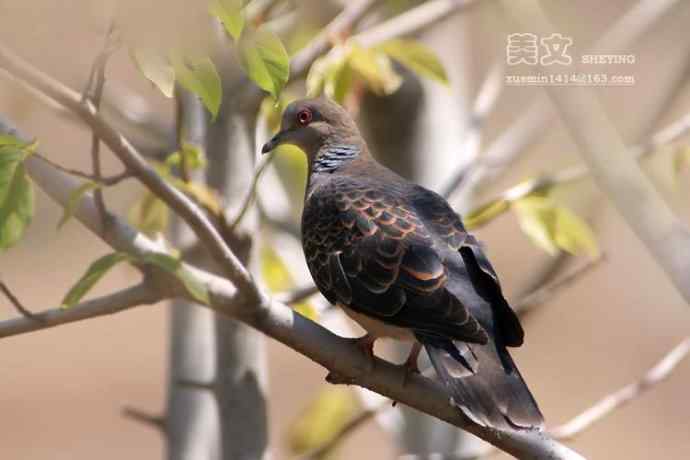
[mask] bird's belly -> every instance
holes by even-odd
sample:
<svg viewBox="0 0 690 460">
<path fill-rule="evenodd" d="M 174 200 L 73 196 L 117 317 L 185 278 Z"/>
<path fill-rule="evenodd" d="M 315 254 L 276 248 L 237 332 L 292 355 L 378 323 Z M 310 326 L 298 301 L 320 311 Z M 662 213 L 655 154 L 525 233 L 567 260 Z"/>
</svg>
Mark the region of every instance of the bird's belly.
<svg viewBox="0 0 690 460">
<path fill-rule="evenodd" d="M 369 334 L 377 338 L 391 338 L 402 341 L 414 341 L 415 339 L 413 333 L 408 329 L 387 324 L 379 320 L 353 310 L 342 304 L 338 303 L 338 306 L 342 308 L 349 317 L 360 325 Z"/>
</svg>

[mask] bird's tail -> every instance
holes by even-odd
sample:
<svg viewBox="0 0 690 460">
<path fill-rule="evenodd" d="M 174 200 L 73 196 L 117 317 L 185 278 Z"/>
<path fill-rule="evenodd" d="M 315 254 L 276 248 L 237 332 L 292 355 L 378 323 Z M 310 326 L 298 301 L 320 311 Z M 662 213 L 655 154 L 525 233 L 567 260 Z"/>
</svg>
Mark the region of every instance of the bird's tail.
<svg viewBox="0 0 690 460">
<path fill-rule="evenodd" d="M 448 388 L 452 397 L 452 403 L 456 406 L 471 420 L 481 425 L 501 429 L 543 429 L 543 417 L 533 397 L 505 347 L 491 341 L 485 345 L 473 344 L 417 334 L 417 338 L 424 346 L 438 375 Z"/>
</svg>

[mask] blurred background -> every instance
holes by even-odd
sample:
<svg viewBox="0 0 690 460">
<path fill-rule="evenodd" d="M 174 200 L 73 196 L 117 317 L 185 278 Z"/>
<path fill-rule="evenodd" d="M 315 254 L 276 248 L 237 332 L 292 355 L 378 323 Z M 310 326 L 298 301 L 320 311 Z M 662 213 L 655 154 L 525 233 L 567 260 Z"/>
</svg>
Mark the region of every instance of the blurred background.
<svg viewBox="0 0 690 460">
<path fill-rule="evenodd" d="M 404 82 L 392 95 L 375 95 L 362 88 L 354 108 L 373 151 L 394 169 L 440 192 L 460 165 L 479 161 L 502 141 L 521 145 L 509 164 L 470 193 L 455 193 L 451 200 L 459 212 L 467 212 L 523 180 L 561 171 L 579 163 L 577 148 L 551 108 L 528 136 L 503 137 L 521 123 L 534 124 L 528 108 L 543 97 L 543 87 L 503 84 L 505 75 L 529 74 L 529 66 L 505 67 L 507 34 L 523 32 L 494 1 L 479 0 L 418 33 L 419 40 L 437 54 L 448 74 L 448 87 L 399 68 Z M 124 406 L 158 414 L 165 409 L 169 335 L 169 305 L 155 305 L 0 341 L 0 459 L 161 458 L 165 452 L 165 438 L 157 431 L 122 416 Z M 568 420 L 605 395 L 638 378 L 690 331 L 688 306 L 625 223 L 589 179 L 552 189 L 554 199 L 590 223 L 606 261 L 557 293 L 525 319 L 526 345 L 512 352 L 552 428 Z M 690 111 L 690 34 L 690 2 L 578 1 L 545 0 L 540 3 L 558 30 L 573 41 L 569 54 L 576 60 L 594 48 L 598 54 L 633 55 L 635 63 L 591 65 L 586 71 L 634 77 L 630 86 L 603 86 L 593 89 L 627 145 L 638 144 Z M 93 59 L 101 50 L 108 19 L 113 13 L 133 44 L 203 40 L 193 32 L 209 26 L 205 1 L 183 2 L 0 0 L 0 41 L 44 71 L 78 91 L 84 87 Z M 63 209 L 38 192 L 36 217 L 21 244 L 0 255 L 0 275 L 27 307 L 35 311 L 55 307 L 92 260 L 109 252 L 107 246 L 74 221 L 56 230 Z M 664 382 L 578 436 L 571 444 L 587 457 L 613 459 L 690 458 L 688 430 L 690 363 L 685 362 Z M 107 71 L 106 114 L 144 150 L 174 151 L 174 105 L 139 74 L 124 46 L 110 58 Z M 295 429 L 324 387 L 325 370 L 281 344 L 267 339 L 267 394 L 270 452 L 274 459 L 294 458 Z M 521 230 L 518 214 L 506 212 L 477 230 L 511 300 L 517 300 L 548 274 L 556 277 L 590 260 L 586 252 L 573 257 L 546 253 Z M 41 152 L 63 166 L 80 168 L 87 164 L 91 132 L 64 111 L 45 103 L 3 75 L 0 81 L 0 111 L 40 143 Z M 426 437 L 416 444 L 451 449 L 457 439 L 441 441 L 393 415 L 382 422 L 371 420 L 347 437 L 331 458 L 389 459 L 411 451 L 412 436 Z M 674 157 L 689 139 L 686 135 L 646 156 L 642 165 L 682 221 L 689 223 L 690 173 L 674 171 Z M 341 10 L 345 2 L 308 0 L 287 2 L 274 26 L 289 48 L 296 49 Z M 270 168 L 260 186 L 260 204 L 277 203 L 280 214 L 296 225 L 302 198 L 303 165 L 289 153 Z M 292 286 L 303 286 L 309 281 L 299 246 L 290 234 L 261 225 L 262 250 L 257 269 L 281 290 L 289 288 L 269 259 L 278 255 L 289 268 Z M 109 206 L 124 217 L 143 192 L 130 180 L 106 192 Z M 425 2 L 383 0 L 358 27 L 362 29 Z M 105 294 L 137 280 L 137 271 L 123 266 L 112 271 L 89 295 Z M 351 388 L 343 414 L 353 417 L 367 403 Z M 479 93 L 492 100 L 488 113 L 479 120 L 472 118 Z M 326 324 L 348 334 L 348 326 L 330 313 L 319 316 Z M 292 81 L 286 93 L 296 98 L 304 94 L 304 79 Z M 0 302 L 0 321 L 17 315 L 4 297 Z M 268 137 L 267 122 L 258 122 L 256 146 Z M 632 10 L 649 23 L 619 23 Z M 117 159 L 105 153 L 106 169 L 119 172 Z M 319 311 L 323 302 L 317 295 L 309 302 Z"/>
</svg>

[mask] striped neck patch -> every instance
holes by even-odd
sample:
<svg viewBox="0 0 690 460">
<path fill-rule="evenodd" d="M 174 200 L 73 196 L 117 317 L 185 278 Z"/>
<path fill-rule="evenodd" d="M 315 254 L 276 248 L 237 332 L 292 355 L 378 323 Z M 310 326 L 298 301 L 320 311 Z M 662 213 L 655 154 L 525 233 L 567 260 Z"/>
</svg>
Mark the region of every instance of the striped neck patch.
<svg viewBox="0 0 690 460">
<path fill-rule="evenodd" d="M 360 152 L 360 147 L 354 145 L 340 144 L 338 145 L 330 145 L 321 150 L 317 156 L 313 164 L 313 172 L 332 172 L 344 163 L 356 158 Z"/>
</svg>

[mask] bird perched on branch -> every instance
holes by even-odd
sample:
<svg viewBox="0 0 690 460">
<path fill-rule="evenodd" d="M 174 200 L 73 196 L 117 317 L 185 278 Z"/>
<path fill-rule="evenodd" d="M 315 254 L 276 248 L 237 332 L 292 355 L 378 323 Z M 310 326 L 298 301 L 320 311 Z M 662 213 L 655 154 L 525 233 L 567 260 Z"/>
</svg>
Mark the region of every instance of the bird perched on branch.
<svg viewBox="0 0 690 460">
<path fill-rule="evenodd" d="M 503 296 L 497 275 L 476 239 L 466 231 L 459 217 L 441 196 L 402 178 L 373 159 L 354 121 L 342 107 L 326 99 L 309 99 L 292 102 L 283 113 L 281 129 L 262 149 L 265 154 L 281 144 L 295 144 L 307 154 L 309 171 L 302 221 L 302 242 L 308 266 L 318 288 L 330 302 L 339 306 L 368 332 L 357 343 L 373 357 L 373 342 L 382 336 L 413 342 L 413 348 L 406 363 L 408 369 L 415 369 L 421 346 L 425 348 L 436 371 L 452 396 L 451 402 L 475 423 L 500 429 L 542 428 L 544 418 L 506 348 L 523 344 L 523 330 L 517 317 Z"/>
</svg>

